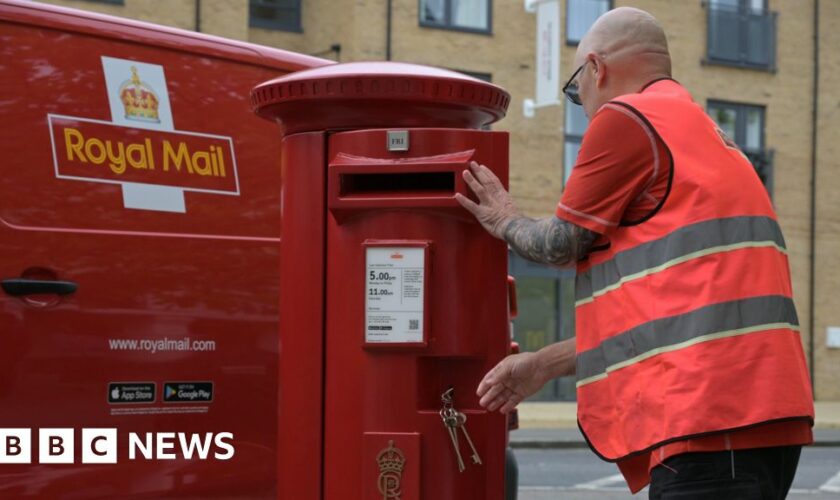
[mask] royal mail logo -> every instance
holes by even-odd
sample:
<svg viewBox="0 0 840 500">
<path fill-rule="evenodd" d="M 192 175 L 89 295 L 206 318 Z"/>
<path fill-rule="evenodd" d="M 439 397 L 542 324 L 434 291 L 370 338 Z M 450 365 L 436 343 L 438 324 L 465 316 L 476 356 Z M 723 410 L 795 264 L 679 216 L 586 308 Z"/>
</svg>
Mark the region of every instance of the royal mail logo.
<svg viewBox="0 0 840 500">
<path fill-rule="evenodd" d="M 60 115 L 49 115 L 49 124 L 55 146 L 55 158 L 56 178 L 97 182 L 145 184 L 151 186 L 167 186 L 180 188 L 185 191 L 225 194 L 238 194 L 237 181 L 231 169 L 233 149 L 230 138 L 183 132 L 163 132 L 125 127 L 107 122 Z"/>
<path fill-rule="evenodd" d="M 126 208 L 186 213 L 184 193 L 188 191 L 222 195 L 240 195 L 233 141 L 231 137 L 175 129 L 163 67 L 142 62 L 103 57 L 102 61 L 112 121 L 49 113 L 48 118 L 56 178 L 65 180 L 117 184 L 122 186 L 124 204 Z"/>
<path fill-rule="evenodd" d="M 211 459 L 228 460 L 234 457 L 233 434 L 229 432 L 196 434 L 192 433 L 160 432 L 156 433 L 127 433 L 128 460 L 170 460 L 178 458 L 205 460 Z M 71 428 L 42 428 L 37 431 L 38 464 L 74 464 L 77 457 L 75 446 L 76 430 Z M 117 464 L 119 459 L 119 434 L 116 428 L 83 428 L 80 441 L 81 463 L 92 464 Z M 33 430 L 28 428 L 0 428 L 0 464 L 29 464 L 33 462 Z"/>
</svg>

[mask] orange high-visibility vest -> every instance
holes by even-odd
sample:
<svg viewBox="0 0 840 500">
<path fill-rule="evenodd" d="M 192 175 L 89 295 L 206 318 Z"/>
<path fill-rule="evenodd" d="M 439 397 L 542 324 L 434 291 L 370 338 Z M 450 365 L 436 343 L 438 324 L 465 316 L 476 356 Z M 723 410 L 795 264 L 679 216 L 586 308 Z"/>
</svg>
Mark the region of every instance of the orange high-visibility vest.
<svg viewBox="0 0 840 500">
<path fill-rule="evenodd" d="M 576 290 L 578 424 L 594 451 L 611 462 L 673 441 L 786 420 L 806 419 L 813 423 L 814 413 L 811 386 L 802 347 L 792 293 L 786 247 L 771 202 L 754 169 L 740 151 L 728 145 L 714 123 L 679 84 L 669 79 L 653 83 L 641 93 L 622 96 L 613 101 L 646 122 L 669 150 L 672 167 L 668 193 L 658 210 L 645 220 L 622 225 L 609 235 L 609 246 L 579 263 Z"/>
</svg>

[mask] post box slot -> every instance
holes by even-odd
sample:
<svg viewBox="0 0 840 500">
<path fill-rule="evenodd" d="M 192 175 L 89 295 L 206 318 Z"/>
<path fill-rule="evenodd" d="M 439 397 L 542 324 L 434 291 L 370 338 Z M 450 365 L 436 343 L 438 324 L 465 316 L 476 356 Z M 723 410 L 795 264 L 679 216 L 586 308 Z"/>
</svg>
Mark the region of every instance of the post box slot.
<svg viewBox="0 0 840 500">
<path fill-rule="evenodd" d="M 392 194 L 397 193 L 409 196 L 413 194 L 451 194 L 455 193 L 455 172 L 406 172 L 384 173 L 346 173 L 340 175 L 340 197 L 349 197 L 359 195 Z"/>
<path fill-rule="evenodd" d="M 384 209 L 407 209 L 432 210 L 438 215 L 474 218 L 460 206 L 456 198 L 456 192 L 469 197 L 469 191 L 461 173 L 469 167 L 469 161 L 474 157 L 474 150 L 468 150 L 439 155 L 407 158 L 386 158 L 364 157 L 337 152 L 328 165 L 327 199 L 329 209 L 340 223 L 357 214 L 370 211 L 380 212 Z"/>
</svg>

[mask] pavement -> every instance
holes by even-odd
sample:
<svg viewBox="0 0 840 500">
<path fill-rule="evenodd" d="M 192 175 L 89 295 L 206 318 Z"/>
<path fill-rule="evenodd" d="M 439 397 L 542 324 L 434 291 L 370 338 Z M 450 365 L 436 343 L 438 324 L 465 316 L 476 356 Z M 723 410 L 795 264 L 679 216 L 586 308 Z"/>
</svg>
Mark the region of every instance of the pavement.
<svg viewBox="0 0 840 500">
<path fill-rule="evenodd" d="M 576 414 L 577 406 L 575 402 L 526 402 L 518 405 L 519 429 L 510 433 L 510 447 L 515 448 L 579 448 L 588 447 L 577 426 Z M 840 402 L 815 402 L 815 425 L 814 432 L 815 446 L 823 446 L 836 447 L 840 446 Z"/>
</svg>

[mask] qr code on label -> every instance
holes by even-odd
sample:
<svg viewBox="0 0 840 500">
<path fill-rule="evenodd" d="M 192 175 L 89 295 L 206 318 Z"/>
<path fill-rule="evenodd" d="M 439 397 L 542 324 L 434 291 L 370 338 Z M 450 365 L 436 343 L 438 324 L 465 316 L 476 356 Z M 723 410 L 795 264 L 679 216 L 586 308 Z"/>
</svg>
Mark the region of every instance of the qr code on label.
<svg viewBox="0 0 840 500">
<path fill-rule="evenodd" d="M 419 320 L 417 319 L 410 319 L 409 322 L 409 330 L 418 330 L 419 328 Z"/>
</svg>

